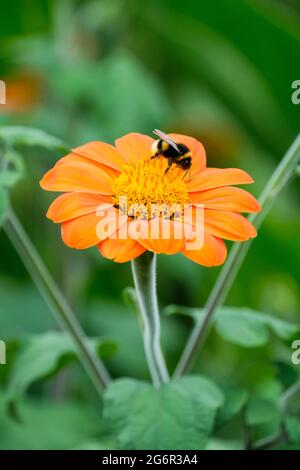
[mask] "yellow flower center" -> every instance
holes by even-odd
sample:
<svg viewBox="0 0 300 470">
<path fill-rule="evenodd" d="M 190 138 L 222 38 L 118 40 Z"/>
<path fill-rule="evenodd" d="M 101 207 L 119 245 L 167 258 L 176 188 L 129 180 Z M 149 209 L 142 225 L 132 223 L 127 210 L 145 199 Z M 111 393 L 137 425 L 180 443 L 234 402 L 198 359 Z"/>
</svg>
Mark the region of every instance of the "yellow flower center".
<svg viewBox="0 0 300 470">
<path fill-rule="evenodd" d="M 143 160 L 124 166 L 123 171 L 116 179 L 112 185 L 112 189 L 114 194 L 113 199 L 114 204 L 124 213 L 131 217 L 139 219 L 149 219 L 160 215 L 166 218 L 171 218 L 182 212 L 185 204 L 189 204 L 189 197 L 186 185 L 183 179 L 184 174 L 183 170 L 173 165 L 169 171 L 165 174 L 167 166 L 167 158 L 159 157 L 161 158 Z"/>
</svg>

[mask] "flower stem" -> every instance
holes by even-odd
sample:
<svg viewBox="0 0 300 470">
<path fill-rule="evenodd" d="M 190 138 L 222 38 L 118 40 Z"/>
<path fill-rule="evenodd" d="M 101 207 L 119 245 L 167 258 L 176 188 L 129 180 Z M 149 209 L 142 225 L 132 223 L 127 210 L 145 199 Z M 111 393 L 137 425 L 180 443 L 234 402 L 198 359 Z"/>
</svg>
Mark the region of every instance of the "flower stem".
<svg viewBox="0 0 300 470">
<path fill-rule="evenodd" d="M 174 375 L 179 376 L 186 372 L 191 366 L 196 357 L 210 327 L 215 309 L 222 304 L 229 292 L 250 247 L 253 240 L 243 243 L 235 243 L 232 248 L 227 261 L 222 269 L 214 287 L 209 296 L 204 309 L 204 315 L 202 321 L 196 324 L 188 340 L 185 348 L 175 371 Z M 299 134 L 278 165 L 261 194 L 259 200 L 263 209 L 259 214 L 252 214 L 249 218 L 256 228 L 259 228 L 272 206 L 276 198 L 292 179 L 294 177 L 297 166 L 300 160 L 300 134 Z"/>
<path fill-rule="evenodd" d="M 11 208 L 7 215 L 4 226 L 4 230 L 15 248 L 36 285 L 47 303 L 56 316 L 62 327 L 69 333 L 77 348 L 79 358 L 84 368 L 88 374 L 100 396 L 103 390 L 110 382 L 110 377 L 104 365 L 101 361 L 88 346 L 85 335 L 74 313 L 58 288 L 20 222 Z"/>
<path fill-rule="evenodd" d="M 160 322 L 159 313 L 156 290 L 156 255 L 150 252 L 147 252 L 132 261 L 132 269 L 139 309 L 142 316 L 144 344 L 146 356 L 154 386 L 158 388 L 161 384 L 169 382 L 169 375 L 165 363 L 160 344 Z"/>
</svg>

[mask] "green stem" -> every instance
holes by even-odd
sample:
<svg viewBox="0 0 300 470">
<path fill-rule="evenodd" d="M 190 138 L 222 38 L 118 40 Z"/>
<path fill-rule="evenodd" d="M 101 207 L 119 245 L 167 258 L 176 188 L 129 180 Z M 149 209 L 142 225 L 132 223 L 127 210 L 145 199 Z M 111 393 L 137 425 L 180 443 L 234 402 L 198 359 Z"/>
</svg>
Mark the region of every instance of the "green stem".
<svg viewBox="0 0 300 470">
<path fill-rule="evenodd" d="M 75 315 L 57 286 L 18 219 L 11 209 L 8 213 L 4 226 L 4 230 L 21 258 L 30 275 L 46 301 L 56 316 L 62 327 L 69 333 L 77 348 L 79 358 L 84 368 L 88 374 L 100 396 L 102 395 L 103 389 L 110 383 L 110 377 L 104 365 L 88 345 L 86 339 L 85 335 Z"/>
<path fill-rule="evenodd" d="M 139 309 L 142 316 L 143 324 L 143 330 L 144 346 L 147 360 L 153 383 L 155 387 L 159 387 L 163 383 L 169 382 L 169 376 L 162 353 L 160 342 L 160 322 L 159 313 L 156 290 L 156 254 L 147 252 L 132 261 L 132 269 Z"/>
<path fill-rule="evenodd" d="M 252 239 L 244 243 L 235 243 L 232 248 L 227 260 L 208 299 L 204 308 L 204 315 L 202 321 L 196 324 L 189 338 L 174 374 L 175 376 L 179 376 L 186 372 L 191 366 L 196 357 L 210 327 L 215 309 L 222 304 L 227 296 L 251 245 Z M 263 209 L 260 213 L 251 215 L 249 219 L 258 229 L 267 215 L 279 193 L 285 188 L 294 175 L 300 159 L 300 136 L 299 134 L 275 170 L 264 189 L 259 199 Z"/>
</svg>

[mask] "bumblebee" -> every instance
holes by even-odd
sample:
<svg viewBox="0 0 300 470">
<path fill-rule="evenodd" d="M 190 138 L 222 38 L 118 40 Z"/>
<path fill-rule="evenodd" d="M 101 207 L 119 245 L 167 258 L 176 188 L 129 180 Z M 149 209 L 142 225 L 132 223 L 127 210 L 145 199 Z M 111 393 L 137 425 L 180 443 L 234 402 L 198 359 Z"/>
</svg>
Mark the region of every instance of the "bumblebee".
<svg viewBox="0 0 300 470">
<path fill-rule="evenodd" d="M 154 142 L 151 148 L 151 159 L 156 158 L 163 157 L 168 159 L 168 165 L 165 171 L 165 174 L 170 170 L 173 164 L 185 171 L 184 178 L 186 174 L 190 169 L 192 164 L 192 155 L 190 149 L 186 145 L 173 141 L 168 135 L 163 132 L 156 129 L 152 132 L 160 138 Z"/>
</svg>

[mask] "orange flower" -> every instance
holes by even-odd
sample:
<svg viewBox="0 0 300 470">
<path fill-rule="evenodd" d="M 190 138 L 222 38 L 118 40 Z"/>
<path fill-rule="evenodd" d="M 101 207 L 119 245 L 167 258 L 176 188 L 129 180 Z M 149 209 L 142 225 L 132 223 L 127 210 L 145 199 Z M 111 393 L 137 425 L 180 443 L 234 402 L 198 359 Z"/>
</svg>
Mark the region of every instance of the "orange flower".
<svg viewBox="0 0 300 470">
<path fill-rule="evenodd" d="M 125 262 L 134 259 L 147 250 L 157 253 L 170 254 L 181 252 L 194 262 L 207 266 L 216 266 L 222 264 L 225 260 L 227 252 L 223 239 L 238 241 L 243 241 L 256 236 L 256 228 L 240 213 L 247 212 L 256 212 L 260 210 L 259 204 L 253 196 L 246 191 L 231 185 L 252 183 L 253 179 L 241 169 L 219 169 L 206 167 L 206 157 L 203 145 L 194 138 L 176 134 L 170 134 L 171 138 L 178 143 L 184 143 L 192 152 L 192 166 L 187 174 L 175 165 L 165 174 L 167 159 L 162 157 L 151 159 L 151 147 L 154 140 L 148 136 L 136 133 L 130 133 L 116 140 L 115 146 L 100 142 L 91 142 L 75 149 L 68 155 L 64 157 L 42 178 L 40 185 L 44 190 L 64 192 L 50 206 L 47 215 L 53 222 L 61 224 L 63 242 L 72 248 L 85 249 L 96 245 L 103 256 L 118 262 Z M 189 249 L 189 244 L 197 235 L 197 231 L 202 230 L 203 244 L 196 249 Z M 190 209 L 190 221 L 180 209 L 187 205 Z M 202 227 L 197 227 L 197 216 L 202 210 Z M 178 230 L 184 222 L 186 230 Z M 149 230 L 156 224 L 156 232 Z M 169 236 L 164 236 L 166 228 Z"/>
</svg>

